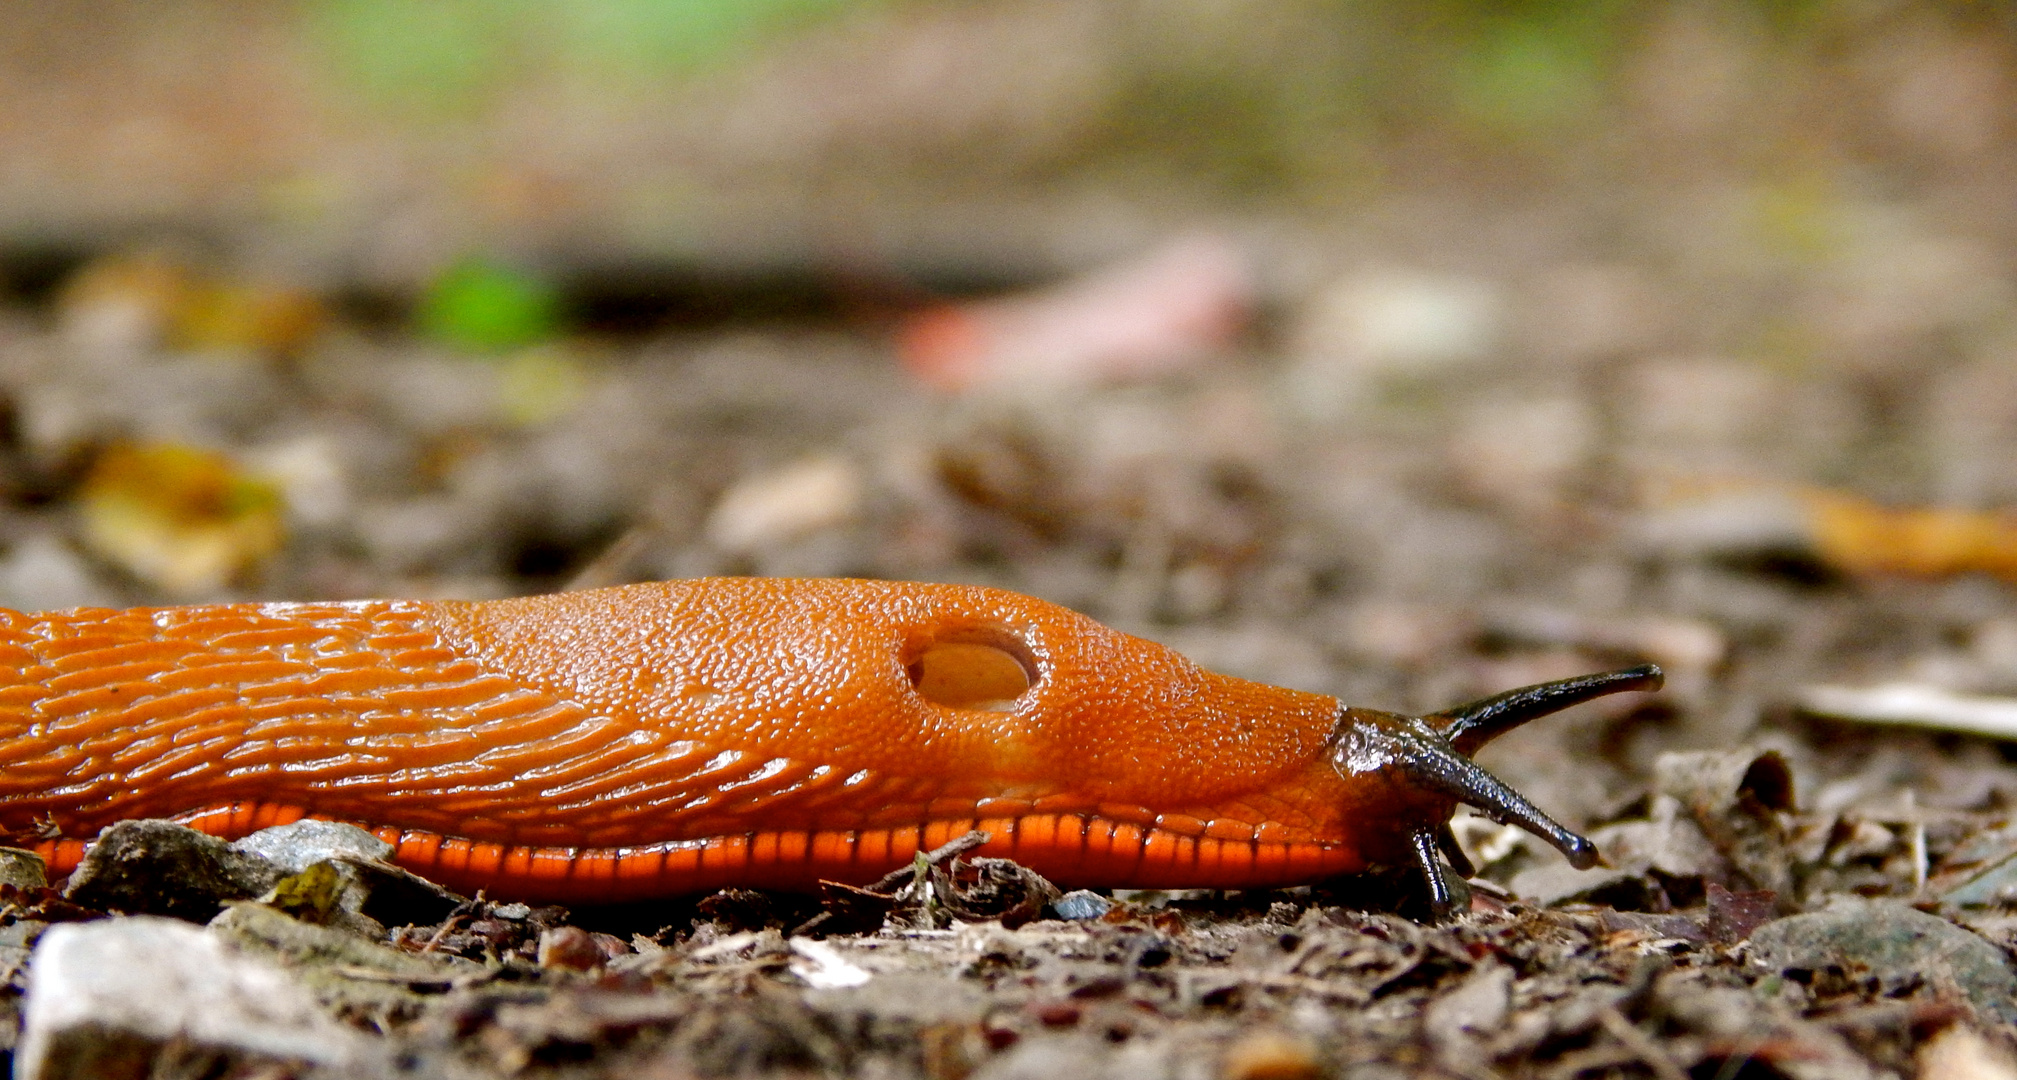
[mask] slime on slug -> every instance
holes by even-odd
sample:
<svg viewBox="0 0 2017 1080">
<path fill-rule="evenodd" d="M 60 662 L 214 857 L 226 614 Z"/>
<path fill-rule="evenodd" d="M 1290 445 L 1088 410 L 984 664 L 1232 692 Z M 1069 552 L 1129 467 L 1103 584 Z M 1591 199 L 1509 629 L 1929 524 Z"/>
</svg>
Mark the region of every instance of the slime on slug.
<svg viewBox="0 0 2017 1080">
<path fill-rule="evenodd" d="M 0 613 L 0 829 L 67 872 L 100 829 L 123 818 L 165 817 L 229 838 L 308 815 L 360 823 L 394 844 L 396 862 L 453 887 L 531 900 L 612 902 L 735 886 L 810 889 L 822 880 L 864 883 L 973 828 L 993 835 L 981 854 L 1013 858 L 1065 886 L 1253 888 L 1296 884 L 1379 865 L 1419 864 L 1439 911 L 1450 903 L 1443 862 L 1469 873 L 1447 825 L 1458 802 L 1528 829 L 1586 868 L 1597 851 L 1468 759 L 1490 739 L 1531 719 L 1607 693 L 1659 688 L 1659 669 L 1646 666 L 1511 691 L 1426 717 L 1406 717 L 1207 672 L 1172 651 L 1034 598 L 983 587 L 833 579 L 695 579 L 487 602 L 376 601 Z"/>
</svg>

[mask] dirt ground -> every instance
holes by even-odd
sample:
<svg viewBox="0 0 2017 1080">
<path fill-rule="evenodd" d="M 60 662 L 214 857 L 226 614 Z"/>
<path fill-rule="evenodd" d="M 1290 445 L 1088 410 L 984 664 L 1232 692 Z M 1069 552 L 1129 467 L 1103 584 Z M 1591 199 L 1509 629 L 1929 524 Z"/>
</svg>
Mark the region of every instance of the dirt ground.
<svg viewBox="0 0 2017 1080">
<path fill-rule="evenodd" d="M 1061 603 L 1227 673 L 1416 714 L 1540 680 L 1654 661 L 1667 688 L 1584 705 L 1504 737 L 1478 760 L 1605 851 L 1605 865 L 1576 873 L 1543 843 L 1465 812 L 1455 830 L 1475 865 L 1466 913 L 1434 925 L 1407 871 L 1267 893 L 1053 895 L 1004 867 L 944 859 L 872 897 L 739 894 L 576 912 L 438 896 L 351 919 L 225 887 L 188 910 L 139 897 L 9 890 L 0 938 L 16 1012 L 42 928 L 120 911 L 198 916 L 235 949 L 279 963 L 366 1049 L 341 1060 L 166 1040 L 134 1075 L 1112 1077 L 1996 1077 L 2017 1075 L 2017 766 L 2017 528 L 1997 513 L 2017 503 L 2017 55 L 2001 17 L 1928 5 L 1818 6 L 1790 28 L 1746 7 L 1673 4 L 1639 12 L 1602 114 L 1504 136 L 1444 118 L 1355 129 L 1352 168 L 1233 199 L 1224 175 L 1187 187 L 1061 146 L 1096 60 L 1144 47 L 1136 24 L 1027 3 L 867 21 L 701 95 L 744 144 L 688 117 L 662 130 L 632 111 L 557 149 L 578 98 L 511 98 L 431 164 L 413 146 L 257 91 L 293 69 L 233 61 L 218 114 L 250 120 L 235 138 L 168 139 L 195 162 L 65 189 L 104 147 L 56 134 L 60 110 L 184 109 L 174 45 L 141 86 L 73 100 L 0 69 L 0 99 L 35 106 L 11 128 L 0 332 L 0 604 L 25 610 L 253 598 L 488 597 L 711 574 L 836 575 L 993 584 Z M 482 351 L 416 329 L 421 276 L 484 234 L 546 269 L 570 315 L 536 342 Z M 851 84 L 835 73 L 890 43 L 1046 56 L 1018 113 L 984 68 L 929 132 L 930 78 Z M 328 173 L 356 146 L 371 150 L 315 229 L 213 193 Z M 949 391 L 918 343 L 947 311 L 980 320 L 999 371 Z M 698 233 L 624 217 L 668 157 L 709 176 Z M 1151 265 L 1167 243 L 1218 254 L 1130 294 L 1073 275 Z M 486 172 L 490 155 L 570 177 L 563 212 Z M 903 175 L 875 213 L 925 226 L 847 232 L 862 175 Z M 1152 364 L 1099 344 L 1112 324 L 1176 327 Z M 759 139 L 787 104 L 846 84 L 849 106 Z M 160 41 L 196 42 L 229 5 L 190 5 Z M 1200 331 L 1171 298 L 1194 286 L 1230 315 Z M 844 148 L 900 128 L 913 140 L 875 167 Z M 959 158 L 992 138 L 1014 166 Z M 767 227 L 752 190 L 794 209 Z M 113 18 L 99 44 L 147 37 Z M 92 55 L 59 20 L 37 30 Z M 1909 521 L 1879 507 L 1954 511 Z"/>
</svg>

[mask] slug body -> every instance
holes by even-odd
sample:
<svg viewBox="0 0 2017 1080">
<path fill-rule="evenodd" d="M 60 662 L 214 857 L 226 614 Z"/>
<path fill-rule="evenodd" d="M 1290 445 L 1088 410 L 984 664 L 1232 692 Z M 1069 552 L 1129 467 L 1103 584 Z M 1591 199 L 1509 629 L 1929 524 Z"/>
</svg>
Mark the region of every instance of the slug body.
<svg viewBox="0 0 2017 1080">
<path fill-rule="evenodd" d="M 67 872 L 99 829 L 123 818 L 169 818 L 229 838 L 308 815 L 360 823 L 394 844 L 399 864 L 456 888 L 532 900 L 617 901 L 735 886 L 811 889 L 820 879 L 866 882 L 975 827 L 994 838 L 980 853 L 1014 858 L 1064 885 L 1259 888 L 1425 858 L 1424 830 L 1442 828 L 1465 791 L 1397 766 L 1385 732 L 1421 721 L 1343 708 L 1333 699 L 1208 673 L 1171 651 L 1039 600 L 988 588 L 847 580 L 701 579 L 498 601 L 247 604 L 26 614 L 0 610 L 0 829 Z"/>
</svg>

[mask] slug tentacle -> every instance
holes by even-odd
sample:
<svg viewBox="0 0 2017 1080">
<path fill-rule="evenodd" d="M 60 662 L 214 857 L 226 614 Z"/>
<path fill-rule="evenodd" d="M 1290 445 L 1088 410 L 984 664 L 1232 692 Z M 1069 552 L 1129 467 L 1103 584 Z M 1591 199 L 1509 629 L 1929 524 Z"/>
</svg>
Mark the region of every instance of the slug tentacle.
<svg viewBox="0 0 2017 1080">
<path fill-rule="evenodd" d="M 1559 680 L 1503 692 L 1425 717 L 1459 753 L 1469 756 L 1497 737 L 1532 720 L 1601 696 L 1621 692 L 1659 690 L 1664 682 L 1663 672 L 1655 665 L 1649 665 Z"/>
<path fill-rule="evenodd" d="M 1438 830 L 1423 828 L 1414 831 L 1411 835 L 1411 840 L 1427 886 L 1431 911 L 1436 921 L 1441 921 L 1451 913 L 1452 903 L 1451 895 L 1437 851 L 1440 845 Z"/>
<path fill-rule="evenodd" d="M 1477 871 L 1457 840 L 1450 824 L 1446 821 L 1438 829 L 1436 835 L 1437 845 L 1450 866 L 1461 876 L 1468 878 Z"/>
</svg>

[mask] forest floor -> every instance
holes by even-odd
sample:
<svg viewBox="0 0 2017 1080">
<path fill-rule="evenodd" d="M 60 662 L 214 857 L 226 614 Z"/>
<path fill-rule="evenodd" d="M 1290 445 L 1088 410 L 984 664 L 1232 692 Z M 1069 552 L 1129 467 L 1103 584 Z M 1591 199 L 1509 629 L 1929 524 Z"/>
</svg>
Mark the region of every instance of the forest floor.
<svg viewBox="0 0 2017 1080">
<path fill-rule="evenodd" d="M 0 866 L 0 949 L 32 1076 L 690 1076 L 1383 1078 L 1387 1077 L 2017 1077 L 2017 729 L 2017 470 L 2017 254 L 2008 40 L 1996 30 L 1911 4 L 1842 17 L 1803 67 L 1772 67 L 1763 30 L 1728 11 L 1679 4 L 1641 29 L 1624 116 L 1584 154 L 1483 150 L 1445 132 L 1391 137 L 1380 178 L 1333 197 L 1210 207 L 1186 194 L 933 202 L 895 208 L 943 223 L 870 252 L 805 237 L 849 221 L 846 138 L 926 130 L 934 93 L 870 94 L 792 128 L 759 83 L 707 99 L 738 120 L 701 242 L 661 264 L 599 243 L 637 224 L 599 214 L 659 157 L 713 136 L 691 117 L 658 144 L 637 135 L 661 110 L 570 121 L 568 95 L 529 92 L 513 138 L 466 136 L 528 173 L 445 154 L 442 175 L 479 178 L 496 206 L 443 188 L 359 195 L 313 259 L 207 199 L 244 145 L 321 155 L 396 187 L 426 173 L 307 139 L 312 109 L 241 131 L 203 119 L 210 67 L 157 65 L 144 94 L 88 64 L 103 43 L 72 33 L 80 76 L 103 83 L 107 113 L 175 107 L 193 127 L 135 174 L 67 188 L 59 94 L 25 111 L 8 207 L 83 206 L 28 242 L 11 218 L 0 251 L 0 605 L 23 610 L 247 599 L 474 598 L 723 573 L 986 583 L 1042 597 L 1177 649 L 1209 669 L 1411 714 L 1550 679 L 1653 661 L 1668 685 L 1546 717 L 1483 750 L 1478 760 L 1606 854 L 1586 873 L 1523 833 L 1463 811 L 1454 831 L 1477 870 L 1464 912 L 1432 924 L 1416 876 L 1404 870 L 1274 892 L 1051 894 L 1006 868 L 945 857 L 872 898 L 741 893 L 574 912 L 446 895 L 378 865 L 367 840 L 337 838 L 321 870 L 154 832 L 59 895 Z M 914 28 L 882 23 L 768 71 L 810 100 L 854 83 L 860 52 L 898 38 L 1068 59 L 1084 27 L 1044 5 L 944 6 Z M 950 142 L 1001 128 L 1008 158 L 1075 113 L 1076 66 L 982 70 Z M 546 239 L 557 310 L 505 260 L 468 270 L 494 307 L 455 314 L 439 265 L 481 227 Z M 762 170 L 824 182 L 841 202 L 770 222 Z M 156 170 L 182 199 L 133 211 L 186 229 L 109 228 Z M 192 49 L 215 3 L 160 32 Z M 575 177 L 569 198 L 543 201 L 539 168 Z M 42 94 L 46 80 L 0 76 L 0 100 Z M 290 68 L 247 62 L 226 73 L 253 84 Z M 68 973 L 73 1011 L 35 1002 Z M 906 169 L 945 150 L 918 134 Z M 105 40 L 156 41 L 141 19 Z"/>
</svg>

